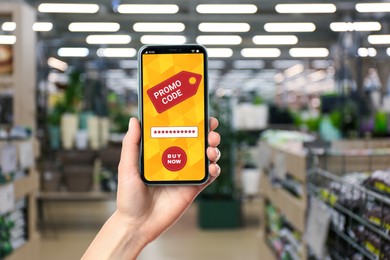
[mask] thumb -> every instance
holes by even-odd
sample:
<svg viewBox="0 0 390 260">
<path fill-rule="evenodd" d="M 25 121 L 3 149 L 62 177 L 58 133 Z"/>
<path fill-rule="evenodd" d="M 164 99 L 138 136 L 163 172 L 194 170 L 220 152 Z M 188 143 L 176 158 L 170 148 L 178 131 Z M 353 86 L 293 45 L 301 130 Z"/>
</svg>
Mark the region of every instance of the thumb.
<svg viewBox="0 0 390 260">
<path fill-rule="evenodd" d="M 140 135 L 140 124 L 136 118 L 130 118 L 128 130 L 122 142 L 121 156 L 118 168 L 119 174 L 126 172 L 132 174 L 138 174 L 139 155 Z"/>
</svg>

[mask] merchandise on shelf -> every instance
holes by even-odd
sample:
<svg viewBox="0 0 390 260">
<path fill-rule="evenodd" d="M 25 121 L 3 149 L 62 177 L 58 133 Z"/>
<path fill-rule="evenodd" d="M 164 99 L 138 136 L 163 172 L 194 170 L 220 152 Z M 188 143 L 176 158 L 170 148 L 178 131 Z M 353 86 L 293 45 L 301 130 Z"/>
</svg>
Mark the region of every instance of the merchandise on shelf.
<svg viewBox="0 0 390 260">
<path fill-rule="evenodd" d="M 266 221 L 267 239 L 269 244 L 272 248 L 278 259 L 289 260 L 297 260 L 302 259 L 303 251 L 303 246 L 301 242 L 301 234 L 295 230 L 270 202 L 266 202 Z"/>
<path fill-rule="evenodd" d="M 0 259 L 10 254 L 15 250 L 16 250 L 26 243 L 27 239 L 27 209 L 26 207 L 27 203 L 24 198 L 16 203 L 13 211 L 0 216 Z"/>
</svg>

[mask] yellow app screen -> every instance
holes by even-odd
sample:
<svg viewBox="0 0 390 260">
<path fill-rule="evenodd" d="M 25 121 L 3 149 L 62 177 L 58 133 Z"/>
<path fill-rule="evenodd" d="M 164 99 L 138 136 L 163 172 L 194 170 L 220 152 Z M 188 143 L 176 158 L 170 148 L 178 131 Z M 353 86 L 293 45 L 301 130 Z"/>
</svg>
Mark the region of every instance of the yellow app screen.
<svg viewBox="0 0 390 260">
<path fill-rule="evenodd" d="M 142 61 L 141 83 L 142 101 L 142 161 L 143 177 L 145 181 L 158 183 L 183 182 L 204 182 L 207 177 L 206 145 L 207 121 L 207 91 L 205 87 L 205 55 L 201 53 L 143 53 L 141 57 Z"/>
</svg>

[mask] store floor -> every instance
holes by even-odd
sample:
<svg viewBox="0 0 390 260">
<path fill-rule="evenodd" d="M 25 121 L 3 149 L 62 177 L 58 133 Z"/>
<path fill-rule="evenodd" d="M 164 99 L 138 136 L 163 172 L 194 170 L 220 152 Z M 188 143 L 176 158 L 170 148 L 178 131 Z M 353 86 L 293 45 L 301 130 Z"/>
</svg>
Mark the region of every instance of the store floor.
<svg viewBox="0 0 390 260">
<path fill-rule="evenodd" d="M 243 228 L 228 230 L 201 230 L 197 227 L 196 220 L 197 209 L 196 205 L 192 205 L 177 223 L 159 238 L 145 248 L 138 259 L 142 260 L 151 259 L 164 260 L 187 259 L 185 260 L 212 259 L 236 260 L 247 259 L 260 259 L 258 250 L 260 242 L 258 224 L 260 207 L 258 201 L 254 200 L 243 203 Z M 46 260 L 53 259 L 60 260 L 79 259 L 94 237 L 103 223 L 115 208 L 114 202 L 68 203 L 56 203 L 52 202 L 45 205 L 45 220 L 41 233 L 40 260 Z"/>
</svg>

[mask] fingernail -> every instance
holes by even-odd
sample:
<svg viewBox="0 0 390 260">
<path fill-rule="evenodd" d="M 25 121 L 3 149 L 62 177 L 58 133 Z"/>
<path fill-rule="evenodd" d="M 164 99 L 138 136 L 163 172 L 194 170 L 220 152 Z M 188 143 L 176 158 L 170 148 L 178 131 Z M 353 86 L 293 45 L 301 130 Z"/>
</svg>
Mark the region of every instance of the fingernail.
<svg viewBox="0 0 390 260">
<path fill-rule="evenodd" d="M 221 169 L 219 165 L 217 163 L 216 165 L 218 169 L 217 174 L 216 172 L 216 177 L 218 177 L 220 175 L 221 171 Z"/>
<path fill-rule="evenodd" d="M 129 121 L 128 130 L 132 129 L 131 128 L 132 122 L 133 121 L 131 117 Z"/>
<path fill-rule="evenodd" d="M 221 154 L 220 150 L 216 147 L 215 146 L 215 150 L 217 154 L 216 162 L 217 161 L 220 159 L 221 155 Z"/>
</svg>

